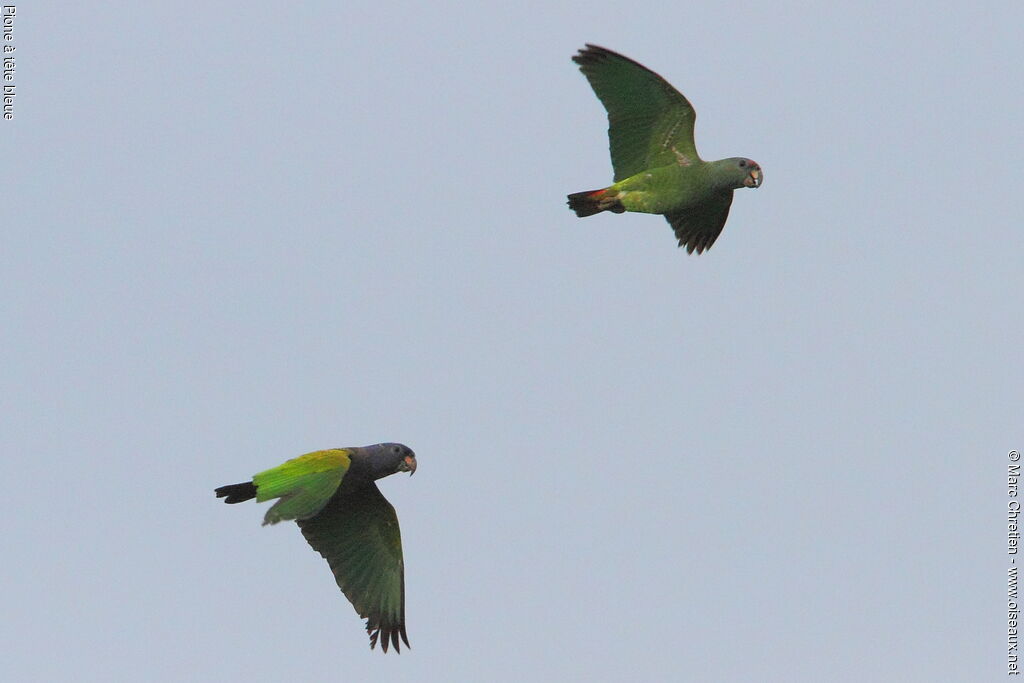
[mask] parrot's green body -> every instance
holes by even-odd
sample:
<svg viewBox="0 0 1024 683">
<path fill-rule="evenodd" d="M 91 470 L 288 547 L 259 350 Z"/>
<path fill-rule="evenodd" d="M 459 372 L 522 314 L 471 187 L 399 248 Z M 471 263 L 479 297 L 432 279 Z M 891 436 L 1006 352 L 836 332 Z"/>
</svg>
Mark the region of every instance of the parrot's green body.
<svg viewBox="0 0 1024 683">
<path fill-rule="evenodd" d="M 579 216 L 584 217 L 605 211 L 663 214 L 675 231 L 680 246 L 701 253 L 712 245 L 724 226 L 731 205 L 734 188 L 759 186 L 763 177 L 759 165 L 749 159 L 738 157 L 709 162 L 703 161 L 697 153 L 694 141 L 695 111 L 685 97 L 660 76 L 628 58 L 606 49 L 587 44 L 574 58 L 608 112 L 610 148 L 614 170 L 614 184 L 602 189 L 570 194 L 568 204 Z"/>
<path fill-rule="evenodd" d="M 386 443 L 363 447 L 340 448 L 311 452 L 255 475 L 252 481 L 219 487 L 214 491 L 228 503 L 236 503 L 255 498 L 259 502 L 278 499 L 264 516 L 264 525 L 295 520 L 309 544 L 328 561 L 338 586 L 365 620 L 372 647 L 380 640 L 384 652 L 391 645 L 399 652 L 399 638 L 408 646 L 405 623 L 404 564 L 398 520 L 394 509 L 377 488 L 375 480 L 397 472 L 414 472 L 416 468 L 415 454 L 403 444 Z"/>
<path fill-rule="evenodd" d="M 646 170 L 615 183 L 603 190 L 608 197 L 613 196 L 626 211 L 659 214 L 667 214 L 684 208 L 697 206 L 708 199 L 709 190 L 731 190 L 732 177 L 731 169 L 723 169 L 721 162 L 697 162 L 684 166 L 675 164 Z"/>
</svg>

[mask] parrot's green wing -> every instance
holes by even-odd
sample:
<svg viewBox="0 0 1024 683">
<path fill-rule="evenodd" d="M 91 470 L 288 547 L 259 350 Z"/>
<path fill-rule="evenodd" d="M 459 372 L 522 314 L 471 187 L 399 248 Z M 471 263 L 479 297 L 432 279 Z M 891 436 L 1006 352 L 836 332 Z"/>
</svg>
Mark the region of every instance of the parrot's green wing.
<svg viewBox="0 0 1024 683">
<path fill-rule="evenodd" d="M 279 466 L 257 474 L 252 478 L 256 489 L 256 501 L 262 502 L 276 498 L 280 499 L 265 514 L 264 525 L 287 520 L 300 520 L 317 514 L 327 503 L 337 490 L 349 467 L 350 461 L 350 451 L 345 449 L 331 449 L 308 453 L 290 460 Z"/>
<path fill-rule="evenodd" d="M 694 141 L 695 111 L 686 98 L 659 75 L 628 58 L 607 49 L 588 44 L 573 58 L 608 112 L 610 148 L 615 182 L 649 169 L 674 164 L 689 165 L 699 160 Z"/>
<path fill-rule="evenodd" d="M 733 191 L 729 190 L 715 195 L 707 201 L 678 213 L 667 214 L 666 218 L 672 227 L 681 247 L 686 247 L 688 253 L 692 253 L 696 250 L 698 254 L 710 248 L 721 232 L 727 219 L 733 197 Z"/>
<path fill-rule="evenodd" d="M 399 526 L 395 510 L 379 491 L 375 483 L 370 482 L 350 489 L 346 486 L 316 517 L 298 520 L 298 524 L 308 543 L 328 561 L 338 585 L 362 618 L 367 619 L 366 627 L 373 648 L 379 637 L 385 653 L 391 643 L 400 652 L 399 637 L 409 647 L 405 623 L 404 567 Z"/>
</svg>

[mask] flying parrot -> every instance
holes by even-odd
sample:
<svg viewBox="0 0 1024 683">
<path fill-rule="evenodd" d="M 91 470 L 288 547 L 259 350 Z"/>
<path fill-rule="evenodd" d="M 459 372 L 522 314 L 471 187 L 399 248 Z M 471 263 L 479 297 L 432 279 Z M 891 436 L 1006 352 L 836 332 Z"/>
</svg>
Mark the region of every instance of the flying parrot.
<svg viewBox="0 0 1024 683">
<path fill-rule="evenodd" d="M 567 195 L 569 207 L 581 218 L 605 211 L 663 214 L 672 227 L 681 247 L 699 254 L 711 247 L 722 230 L 727 218 L 735 189 L 760 186 L 763 176 L 759 165 L 750 159 L 738 157 L 706 162 L 699 157 L 694 142 L 695 111 L 687 99 L 659 75 L 626 57 L 604 48 L 588 44 L 573 57 L 607 111 L 609 123 L 608 131 L 615 183 L 606 188 Z"/>
<path fill-rule="evenodd" d="M 295 520 L 308 543 L 327 560 L 339 587 L 365 622 L 372 650 L 379 638 L 384 652 L 392 645 L 400 653 L 399 637 L 409 647 L 405 622 L 404 566 L 399 525 L 395 510 L 378 489 L 375 480 L 400 472 L 415 473 L 417 464 L 414 452 L 403 444 L 383 443 L 369 446 L 338 448 L 311 452 L 292 459 L 277 467 L 256 474 L 250 482 L 222 486 L 215 489 L 216 496 L 231 504 L 255 498 L 257 502 L 279 499 L 266 513 L 263 524 L 275 524 L 281 521 Z"/>
</svg>

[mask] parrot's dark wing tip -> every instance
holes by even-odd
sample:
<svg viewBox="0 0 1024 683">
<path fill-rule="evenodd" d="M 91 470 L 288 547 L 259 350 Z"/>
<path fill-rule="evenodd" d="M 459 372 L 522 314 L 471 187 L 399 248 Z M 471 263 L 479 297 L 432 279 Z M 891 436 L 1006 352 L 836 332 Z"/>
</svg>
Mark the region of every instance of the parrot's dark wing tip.
<svg viewBox="0 0 1024 683">
<path fill-rule="evenodd" d="M 625 64 L 630 65 L 642 72 L 652 72 L 646 67 L 632 59 L 612 50 L 596 45 L 588 43 L 571 58 L 581 69 L 585 74 L 591 73 L 593 68 L 612 63 Z"/>
<path fill-rule="evenodd" d="M 400 654 L 400 646 L 399 637 L 407 648 L 411 648 L 407 636 L 404 624 L 400 624 L 389 627 L 370 626 L 368 623 L 367 629 L 370 637 L 370 646 L 373 650 L 379 641 L 383 652 L 387 653 L 390 646 L 394 647 L 395 652 Z"/>
<path fill-rule="evenodd" d="M 572 57 L 573 62 L 581 66 L 586 66 L 596 64 L 610 56 L 617 54 L 602 47 L 587 43 L 584 48 L 579 49 L 577 54 Z"/>
</svg>

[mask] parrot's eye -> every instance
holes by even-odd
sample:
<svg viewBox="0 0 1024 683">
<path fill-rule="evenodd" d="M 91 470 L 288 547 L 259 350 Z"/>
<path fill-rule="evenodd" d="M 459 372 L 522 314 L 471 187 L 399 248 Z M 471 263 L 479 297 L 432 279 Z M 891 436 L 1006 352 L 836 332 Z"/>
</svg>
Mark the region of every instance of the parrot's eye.
<svg viewBox="0 0 1024 683">
<path fill-rule="evenodd" d="M 748 163 L 744 160 L 742 160 L 738 162 L 740 167 L 745 167 L 747 164 Z"/>
</svg>

